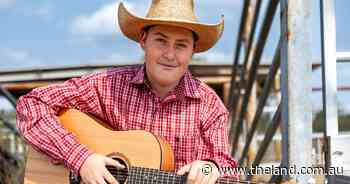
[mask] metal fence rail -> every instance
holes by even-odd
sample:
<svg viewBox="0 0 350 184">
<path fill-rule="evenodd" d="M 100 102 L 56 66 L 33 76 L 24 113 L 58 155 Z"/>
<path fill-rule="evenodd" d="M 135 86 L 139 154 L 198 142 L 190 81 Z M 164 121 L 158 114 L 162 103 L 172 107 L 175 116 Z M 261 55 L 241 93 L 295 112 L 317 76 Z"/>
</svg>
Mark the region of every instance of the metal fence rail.
<svg viewBox="0 0 350 184">
<path fill-rule="evenodd" d="M 237 84 L 236 79 L 237 71 L 239 63 L 240 57 L 241 48 L 243 44 L 244 41 L 242 37 L 243 37 L 244 29 L 246 26 L 247 19 L 248 13 L 248 9 L 250 4 L 250 0 L 246 0 L 244 1 L 243 10 L 241 16 L 241 20 L 239 28 L 239 32 L 237 38 L 235 53 L 235 55 L 232 67 L 232 75 L 230 88 L 230 92 L 228 105 L 233 116 L 236 111 L 233 108 L 233 104 L 235 104 L 237 99 L 236 96 L 236 90 Z"/>
<path fill-rule="evenodd" d="M 245 73 L 247 64 L 243 64 L 242 72 L 240 76 L 240 83 L 239 87 L 238 92 L 240 92 L 240 88 L 243 88 L 245 93 L 244 94 L 242 105 L 240 109 L 241 109 L 239 113 L 237 126 L 233 132 L 233 125 L 230 133 L 231 137 L 234 136 L 232 144 L 232 147 L 235 148 L 237 147 L 240 134 L 242 131 L 243 119 L 246 112 L 245 110 L 248 106 L 248 102 L 256 76 L 258 66 L 261 60 L 262 55 L 266 42 L 273 20 L 277 7 L 279 0 L 270 0 L 263 23 L 262 27 L 259 34 L 257 43 L 254 50 L 246 50 L 247 54 L 245 56 L 244 62 L 248 62 L 248 58 L 251 52 L 252 56 L 252 63 L 249 69 L 249 73 L 247 83 L 245 83 Z M 235 112 L 237 108 L 238 102 L 239 97 L 240 99 L 240 93 L 238 95 L 234 94 L 230 94 L 231 98 L 235 98 L 234 102 L 232 105 L 232 122 L 234 122 L 236 117 L 235 116 Z M 237 149 L 232 149 L 231 154 L 234 155 Z M 234 79 L 237 77 L 233 76 L 232 78 Z M 253 47 L 247 47 L 250 49 Z M 241 53 L 235 53 L 236 55 Z M 235 90 L 233 89 L 231 92 Z"/>
<path fill-rule="evenodd" d="M 250 146 L 252 140 L 257 128 L 259 120 L 263 112 L 263 109 L 266 104 L 267 98 L 269 94 L 272 84 L 272 82 L 276 76 L 276 74 L 279 68 L 280 64 L 280 52 L 278 52 L 280 48 L 280 41 L 276 50 L 272 65 L 271 64 L 270 69 L 267 78 L 266 78 L 264 83 L 264 87 L 260 96 L 254 118 L 252 122 L 251 126 L 248 132 L 242 153 L 242 154 L 239 160 L 239 165 L 242 165 L 247 155 L 249 146 Z M 259 154 L 257 154 L 257 157 L 259 157 Z"/>
<path fill-rule="evenodd" d="M 252 164 L 252 166 L 253 168 L 259 165 L 263 157 L 263 156 L 266 152 L 267 148 L 276 132 L 276 131 L 280 124 L 281 120 L 281 105 L 279 105 L 277 110 L 274 115 L 272 122 L 269 126 L 267 130 L 264 138 L 262 143 L 259 148 L 258 152 Z M 248 175 L 247 178 L 249 181 L 252 177 L 252 175 Z"/>
<path fill-rule="evenodd" d="M 247 0 L 244 4 L 237 42 L 235 55 L 233 63 L 233 67 L 229 105 L 231 116 L 230 138 L 232 145 L 231 155 L 239 159 L 238 166 L 252 166 L 254 167 L 259 165 L 270 143 L 278 128 L 282 125 L 282 159 L 280 165 L 288 167 L 293 164 L 298 167 L 305 166 L 311 166 L 311 161 L 306 161 L 304 165 L 300 161 L 300 159 L 310 160 L 307 154 L 311 153 L 312 135 L 311 120 L 311 101 L 307 99 L 312 91 L 310 83 L 312 69 L 310 43 L 310 2 L 299 0 L 269 0 L 267 6 L 264 16 L 261 18 L 262 24 L 255 44 L 254 39 L 254 35 L 259 16 L 262 0 L 251 1 Z M 280 37 L 267 78 L 265 79 L 263 88 L 260 94 L 257 107 L 254 111 L 252 120 L 246 119 L 249 102 L 256 80 L 257 69 L 260 63 L 277 9 L 280 4 L 281 26 Z M 281 70 L 281 83 L 282 99 L 267 130 L 263 141 L 260 146 L 253 160 L 249 160 L 247 155 L 264 109 L 274 81 L 279 70 Z M 270 181 L 286 180 L 291 179 L 301 183 L 306 183 L 310 176 L 295 175 L 297 176 L 277 176 L 271 177 Z M 236 155 L 239 148 L 239 140 L 241 136 L 245 136 L 245 140 L 241 155 Z M 240 55 L 244 56 L 241 73 L 237 74 L 236 68 L 240 60 Z M 296 143 L 296 135 L 303 139 L 303 145 Z M 247 124 L 247 133 L 242 135 L 243 123 Z M 302 150 L 310 153 L 300 154 L 297 156 L 291 154 Z M 253 176 L 247 176 L 246 179 L 251 180 Z M 249 12 L 249 8 L 254 9 L 254 12 Z M 303 81 L 300 81 L 302 77 L 307 78 Z M 252 20 L 246 19 L 253 16 Z M 297 129 L 304 126 L 303 130 Z M 304 93 L 309 94 L 302 97 Z M 244 54 L 240 52 L 244 49 Z M 303 68 L 298 71 L 297 68 Z"/>
<path fill-rule="evenodd" d="M 335 0 L 320 0 L 320 12 L 321 14 L 320 19 L 321 25 L 322 67 L 322 83 L 323 87 L 322 89 L 323 105 L 325 124 L 324 136 L 326 137 L 327 143 L 325 146 L 325 161 L 327 169 L 331 167 L 340 167 L 344 169 L 344 174 L 349 175 L 350 167 L 350 153 L 348 150 L 346 145 L 350 145 L 350 136 L 343 136 L 339 134 L 338 119 L 337 78 L 337 62 L 350 62 L 350 52 L 337 52 L 336 47 L 336 25 Z M 349 176 L 335 175 L 328 175 L 327 177 L 329 183 L 349 183 L 350 178 Z M 335 154 L 337 153 L 342 153 L 339 155 Z"/>
</svg>

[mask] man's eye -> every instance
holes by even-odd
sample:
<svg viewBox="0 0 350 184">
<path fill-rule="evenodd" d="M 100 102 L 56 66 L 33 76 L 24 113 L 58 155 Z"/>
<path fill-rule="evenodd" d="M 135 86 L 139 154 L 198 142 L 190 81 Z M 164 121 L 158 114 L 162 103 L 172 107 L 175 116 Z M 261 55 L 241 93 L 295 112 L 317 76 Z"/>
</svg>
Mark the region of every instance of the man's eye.
<svg viewBox="0 0 350 184">
<path fill-rule="evenodd" d="M 159 38 L 155 40 L 158 42 L 163 43 L 167 42 L 163 39 Z"/>
<path fill-rule="evenodd" d="M 177 47 L 180 48 L 187 48 L 187 45 L 183 44 L 178 44 Z"/>
</svg>

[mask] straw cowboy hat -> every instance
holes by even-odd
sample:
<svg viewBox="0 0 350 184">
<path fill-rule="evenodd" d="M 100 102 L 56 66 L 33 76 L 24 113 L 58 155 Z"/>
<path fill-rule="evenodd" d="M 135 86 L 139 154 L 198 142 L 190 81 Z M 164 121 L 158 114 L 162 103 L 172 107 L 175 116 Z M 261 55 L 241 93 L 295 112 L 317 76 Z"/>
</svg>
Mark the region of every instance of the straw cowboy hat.
<svg viewBox="0 0 350 184">
<path fill-rule="evenodd" d="M 124 7 L 123 3 L 119 3 L 118 14 L 118 20 L 120 28 L 124 35 L 129 38 L 137 42 L 139 42 L 143 28 L 152 25 L 167 25 L 176 26 L 188 29 L 193 31 L 198 37 L 194 51 L 196 53 L 205 51 L 211 48 L 218 41 L 221 36 L 223 31 L 224 25 L 223 14 L 221 17 L 221 21 L 217 24 L 204 24 L 197 22 L 197 19 L 194 13 L 194 4 L 193 0 L 153 0 L 149 10 L 145 18 L 139 17 L 132 14 Z"/>
</svg>

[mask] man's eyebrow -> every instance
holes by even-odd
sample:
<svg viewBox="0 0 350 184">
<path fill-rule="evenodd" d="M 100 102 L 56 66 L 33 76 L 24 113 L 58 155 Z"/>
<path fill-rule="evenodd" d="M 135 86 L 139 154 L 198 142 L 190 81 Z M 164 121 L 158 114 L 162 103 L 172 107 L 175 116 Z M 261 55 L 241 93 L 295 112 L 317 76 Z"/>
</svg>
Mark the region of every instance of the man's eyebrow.
<svg viewBox="0 0 350 184">
<path fill-rule="evenodd" d="M 164 34 L 160 32 L 157 32 L 153 34 L 156 35 L 166 38 L 167 38 L 169 37 Z"/>
<path fill-rule="evenodd" d="M 160 32 L 155 32 L 157 33 L 153 33 L 153 35 L 160 36 L 164 38 L 168 38 L 169 37 L 164 34 Z M 179 42 L 182 42 L 191 43 L 188 39 L 179 39 L 175 41 Z"/>
<path fill-rule="evenodd" d="M 192 43 L 187 39 L 178 39 L 180 40 L 176 40 L 179 42 Z"/>
</svg>

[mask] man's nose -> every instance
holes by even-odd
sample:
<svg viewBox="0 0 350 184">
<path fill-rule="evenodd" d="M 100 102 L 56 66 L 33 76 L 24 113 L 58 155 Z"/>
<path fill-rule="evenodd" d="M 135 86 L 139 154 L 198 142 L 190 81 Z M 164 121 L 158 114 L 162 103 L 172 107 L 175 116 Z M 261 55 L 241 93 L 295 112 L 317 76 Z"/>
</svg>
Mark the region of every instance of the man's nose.
<svg viewBox="0 0 350 184">
<path fill-rule="evenodd" d="M 171 61 L 175 59 L 176 53 L 175 48 L 173 46 L 169 46 L 165 51 L 164 55 L 167 59 Z"/>
</svg>

